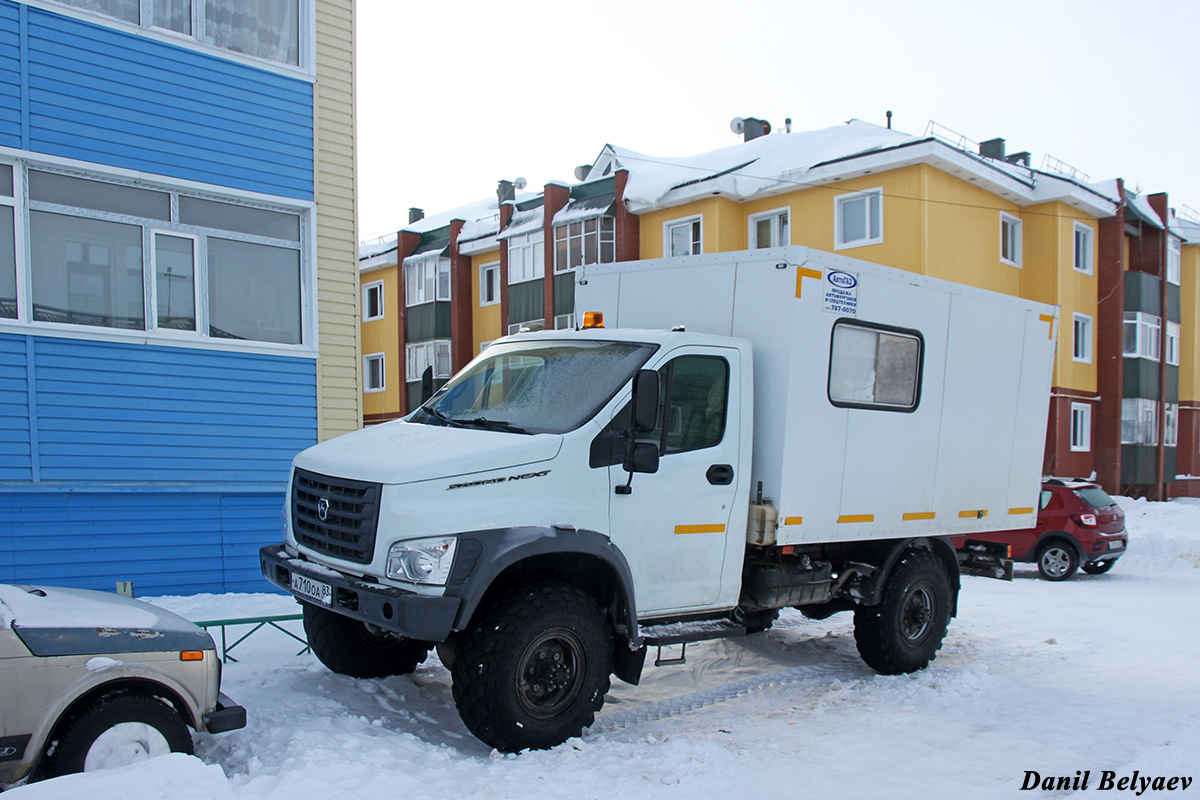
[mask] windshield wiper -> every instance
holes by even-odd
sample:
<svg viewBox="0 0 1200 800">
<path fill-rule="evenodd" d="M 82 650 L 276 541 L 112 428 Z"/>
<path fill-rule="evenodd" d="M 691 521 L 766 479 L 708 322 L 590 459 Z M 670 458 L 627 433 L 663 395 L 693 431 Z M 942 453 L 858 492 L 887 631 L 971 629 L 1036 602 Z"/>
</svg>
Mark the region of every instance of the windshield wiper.
<svg viewBox="0 0 1200 800">
<path fill-rule="evenodd" d="M 456 419 L 455 422 L 461 425 L 467 425 L 492 430 L 498 430 L 527 435 L 531 433 L 525 429 L 505 421 L 491 419 L 483 417 L 478 417 L 473 419 Z"/>
<path fill-rule="evenodd" d="M 422 410 L 446 424 L 446 425 L 456 427 L 464 427 L 464 421 L 448 417 L 433 407 L 424 407 Z"/>
</svg>

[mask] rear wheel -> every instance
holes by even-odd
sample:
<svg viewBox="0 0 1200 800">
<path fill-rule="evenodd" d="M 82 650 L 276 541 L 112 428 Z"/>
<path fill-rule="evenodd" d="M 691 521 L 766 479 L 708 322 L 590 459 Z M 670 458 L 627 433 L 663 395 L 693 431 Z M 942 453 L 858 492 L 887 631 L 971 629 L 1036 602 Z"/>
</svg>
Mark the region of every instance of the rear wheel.
<svg viewBox="0 0 1200 800">
<path fill-rule="evenodd" d="M 1082 565 L 1082 570 L 1086 573 L 1093 575 L 1098 575 L 1106 573 L 1112 569 L 1116 562 L 1116 558 L 1109 560 L 1101 560 L 1095 561 Z"/>
<path fill-rule="evenodd" d="M 452 670 L 453 694 L 460 715 L 467 728 L 483 742 L 504 752 L 550 748 L 580 734 L 603 704 L 612 668 L 611 636 L 600 608 L 590 596 L 569 584 L 541 583 L 513 592 L 479 616 L 458 641 Z"/>
<path fill-rule="evenodd" d="M 944 566 L 931 551 L 920 549 L 907 551 L 893 568 L 886 581 L 880 602 L 877 606 L 856 608 L 854 619 L 854 635 L 860 655 L 871 668 L 883 674 L 902 674 L 922 669 L 934 659 L 941 646 L 949 624 L 951 601 L 950 583 Z"/>
<path fill-rule="evenodd" d="M 1043 546 L 1039 551 L 1037 559 L 1038 570 L 1043 579 L 1056 582 L 1066 580 L 1073 576 L 1079 567 L 1079 559 L 1073 547 L 1065 542 L 1061 541 L 1052 541 Z"/>
<path fill-rule="evenodd" d="M 303 604 L 303 621 L 308 643 L 319 660 L 333 672 L 357 678 L 374 678 L 413 673 L 418 665 L 424 662 L 433 643 L 407 638 L 310 604 Z"/>
<path fill-rule="evenodd" d="M 193 753 L 193 744 L 188 727 L 174 707 L 155 697 L 146 694 L 122 692 L 105 696 L 83 709 L 64 726 L 48 761 L 47 772 L 55 776 L 128 765 L 172 752 Z"/>
</svg>

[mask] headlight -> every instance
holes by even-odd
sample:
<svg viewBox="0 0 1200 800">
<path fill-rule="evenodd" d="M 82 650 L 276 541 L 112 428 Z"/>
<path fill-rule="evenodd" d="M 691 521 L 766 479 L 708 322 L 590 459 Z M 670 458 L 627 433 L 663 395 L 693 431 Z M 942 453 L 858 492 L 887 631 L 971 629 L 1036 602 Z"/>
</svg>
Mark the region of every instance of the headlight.
<svg viewBox="0 0 1200 800">
<path fill-rule="evenodd" d="M 394 543 L 389 550 L 386 570 L 388 578 L 422 584 L 445 585 L 453 563 L 457 537 L 440 537 L 434 538 L 407 540 Z"/>
</svg>

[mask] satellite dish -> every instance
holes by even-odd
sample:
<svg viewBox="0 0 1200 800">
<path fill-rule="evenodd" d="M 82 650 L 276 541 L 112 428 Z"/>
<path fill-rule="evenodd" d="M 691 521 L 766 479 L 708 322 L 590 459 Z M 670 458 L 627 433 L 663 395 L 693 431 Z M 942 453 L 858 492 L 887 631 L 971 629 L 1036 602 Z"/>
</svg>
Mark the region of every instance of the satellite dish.
<svg viewBox="0 0 1200 800">
<path fill-rule="evenodd" d="M 744 133 L 745 118 L 740 117 L 734 117 L 731 121 L 730 128 L 733 133 L 740 135 Z"/>
<path fill-rule="evenodd" d="M 514 182 L 514 187 L 517 192 L 521 191 L 525 189 L 528 184 L 525 178 L 521 177 L 517 177 Z"/>
<path fill-rule="evenodd" d="M 577 180 L 580 181 L 584 181 L 591 170 L 591 165 L 580 165 L 575 168 L 574 173 Z"/>
</svg>

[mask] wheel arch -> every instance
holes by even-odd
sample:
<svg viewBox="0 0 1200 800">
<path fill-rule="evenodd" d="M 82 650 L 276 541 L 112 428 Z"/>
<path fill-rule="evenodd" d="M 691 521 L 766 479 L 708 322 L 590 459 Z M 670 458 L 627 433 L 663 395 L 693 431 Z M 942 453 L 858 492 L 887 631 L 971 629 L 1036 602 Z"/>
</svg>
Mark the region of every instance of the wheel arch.
<svg viewBox="0 0 1200 800">
<path fill-rule="evenodd" d="M 1082 546 L 1074 536 L 1064 530 L 1051 530 L 1041 535 L 1031 550 L 1032 561 L 1036 562 L 1040 556 L 1042 549 L 1051 543 L 1062 542 L 1072 549 L 1081 564 L 1085 557 Z"/>
<path fill-rule="evenodd" d="M 952 617 L 957 616 L 957 604 L 961 583 L 956 551 L 950 541 L 943 537 L 921 537 L 909 539 L 872 541 L 862 543 L 862 548 L 857 548 L 853 558 L 864 560 L 878 567 L 878 572 L 871 578 L 862 605 L 877 605 L 880 601 L 882 593 L 888 577 L 904 553 L 910 549 L 924 549 L 932 552 L 946 570 L 951 595 L 950 612 Z"/>
</svg>

